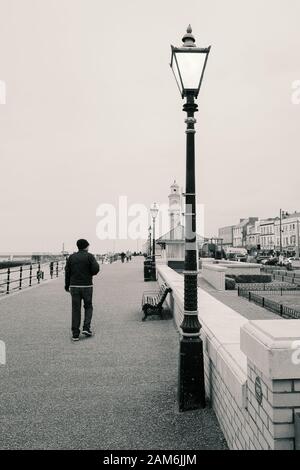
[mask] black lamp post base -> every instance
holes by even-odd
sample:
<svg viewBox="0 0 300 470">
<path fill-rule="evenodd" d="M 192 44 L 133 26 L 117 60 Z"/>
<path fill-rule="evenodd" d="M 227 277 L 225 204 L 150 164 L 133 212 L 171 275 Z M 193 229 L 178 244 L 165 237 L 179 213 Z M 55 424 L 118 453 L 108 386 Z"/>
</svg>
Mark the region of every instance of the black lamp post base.
<svg viewBox="0 0 300 470">
<path fill-rule="evenodd" d="M 204 372 L 203 343 L 200 337 L 194 338 L 182 337 L 180 341 L 179 375 L 179 384 L 178 393 L 179 411 L 185 411 L 205 408 L 205 389 Z"/>
</svg>

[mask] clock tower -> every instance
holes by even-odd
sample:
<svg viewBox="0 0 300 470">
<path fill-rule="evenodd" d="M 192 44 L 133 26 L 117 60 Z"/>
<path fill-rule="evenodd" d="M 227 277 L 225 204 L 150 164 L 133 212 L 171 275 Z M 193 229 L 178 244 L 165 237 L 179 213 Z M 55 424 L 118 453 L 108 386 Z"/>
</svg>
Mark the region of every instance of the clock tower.
<svg viewBox="0 0 300 470">
<path fill-rule="evenodd" d="M 171 190 L 169 196 L 169 208 L 170 226 L 170 230 L 172 230 L 176 227 L 181 224 L 181 192 L 179 186 L 174 179 L 174 183 L 171 186 Z"/>
</svg>

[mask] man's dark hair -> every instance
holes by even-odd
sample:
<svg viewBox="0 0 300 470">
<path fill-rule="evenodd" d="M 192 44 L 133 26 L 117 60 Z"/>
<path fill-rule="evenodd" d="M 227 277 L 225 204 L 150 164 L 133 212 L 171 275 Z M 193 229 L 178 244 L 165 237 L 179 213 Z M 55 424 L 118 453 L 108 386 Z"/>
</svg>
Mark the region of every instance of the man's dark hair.
<svg viewBox="0 0 300 470">
<path fill-rule="evenodd" d="M 89 246 L 89 242 L 87 240 L 83 239 L 79 239 L 76 244 L 77 244 L 77 246 L 79 250 L 83 250 L 87 248 Z"/>
</svg>

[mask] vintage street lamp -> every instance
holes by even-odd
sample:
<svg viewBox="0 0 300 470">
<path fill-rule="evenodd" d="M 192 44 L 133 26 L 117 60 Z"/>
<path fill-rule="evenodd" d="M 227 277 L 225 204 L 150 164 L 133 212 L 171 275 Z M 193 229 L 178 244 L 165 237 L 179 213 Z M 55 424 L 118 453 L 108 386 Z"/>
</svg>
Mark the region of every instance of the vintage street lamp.
<svg viewBox="0 0 300 470">
<path fill-rule="evenodd" d="M 152 217 L 153 223 L 153 233 L 152 237 L 153 241 L 152 254 L 152 272 L 153 280 L 156 280 L 156 269 L 155 250 L 155 242 L 156 244 L 155 235 L 155 221 L 159 211 L 159 209 L 156 203 L 154 203 L 151 208 L 150 211 Z"/>
<path fill-rule="evenodd" d="M 195 122 L 194 113 L 199 110 L 195 100 L 198 96 L 207 62 L 210 48 L 197 48 L 190 24 L 182 40 L 184 44 L 180 48 L 172 46 L 171 66 L 182 98 L 186 98 L 186 102 L 183 107 L 183 111 L 187 113 L 186 144 L 186 181 L 185 204 L 185 254 L 184 277 L 184 318 L 181 325 L 182 333 L 180 341 L 179 384 L 178 389 L 179 411 L 185 411 L 205 407 L 205 394 L 203 344 L 200 335 L 201 326 L 198 317 L 197 281 L 198 277 L 197 243 L 196 232 L 196 204 L 195 181 Z"/>
<path fill-rule="evenodd" d="M 148 229 L 149 237 L 149 242 L 148 255 L 151 256 L 151 239 L 152 241 L 151 233 L 152 231 L 151 224 Z"/>
<path fill-rule="evenodd" d="M 290 214 L 286 211 L 282 211 L 284 210 L 280 209 L 280 255 L 282 255 L 283 248 L 282 237 L 283 229 L 282 224 L 282 220 Z"/>
</svg>

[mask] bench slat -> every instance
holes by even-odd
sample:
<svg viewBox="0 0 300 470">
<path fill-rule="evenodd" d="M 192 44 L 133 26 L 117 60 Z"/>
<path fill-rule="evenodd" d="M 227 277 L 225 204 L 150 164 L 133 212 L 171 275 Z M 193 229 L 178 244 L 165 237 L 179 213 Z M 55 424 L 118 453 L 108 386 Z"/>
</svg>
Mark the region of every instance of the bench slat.
<svg viewBox="0 0 300 470">
<path fill-rule="evenodd" d="M 145 315 L 143 321 L 148 315 L 153 314 L 161 314 L 163 304 L 168 294 L 168 293 L 172 292 L 172 289 L 168 287 L 166 283 L 163 283 L 160 287 L 159 291 L 148 292 L 144 292 L 142 300 L 142 308 Z M 148 307 L 151 310 L 148 314 Z"/>
</svg>

